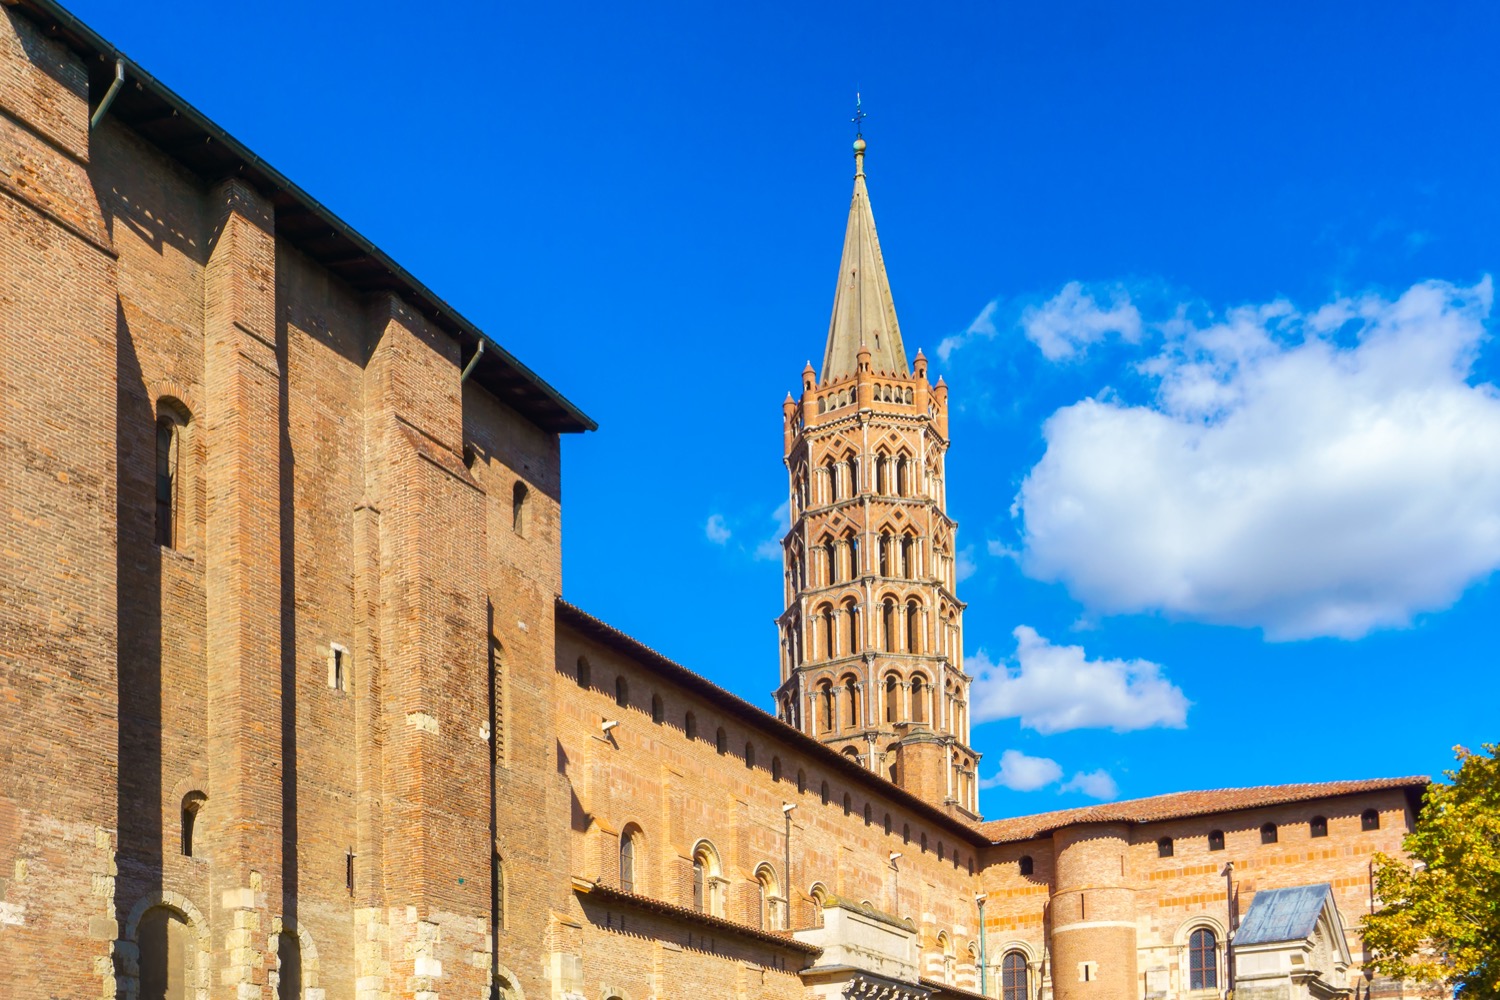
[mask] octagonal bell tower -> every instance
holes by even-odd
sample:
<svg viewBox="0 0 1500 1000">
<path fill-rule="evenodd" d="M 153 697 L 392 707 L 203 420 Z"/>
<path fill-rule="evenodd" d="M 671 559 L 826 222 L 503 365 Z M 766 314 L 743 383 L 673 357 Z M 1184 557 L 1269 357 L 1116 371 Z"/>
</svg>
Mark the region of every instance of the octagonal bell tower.
<svg viewBox="0 0 1500 1000">
<path fill-rule="evenodd" d="M 854 187 L 822 370 L 804 368 L 800 400 L 789 395 L 783 404 L 785 461 L 789 473 L 791 528 L 783 540 L 786 611 L 778 619 L 781 641 L 781 684 L 776 693 L 780 718 L 940 808 L 971 817 L 977 814 L 976 753 L 969 747 L 969 677 L 962 668 L 962 604 L 955 595 L 955 524 L 945 512 L 945 457 L 948 445 L 947 386 L 928 383 L 926 358 L 919 351 L 909 366 L 871 211 L 864 170 L 865 141 L 854 143 Z"/>
</svg>

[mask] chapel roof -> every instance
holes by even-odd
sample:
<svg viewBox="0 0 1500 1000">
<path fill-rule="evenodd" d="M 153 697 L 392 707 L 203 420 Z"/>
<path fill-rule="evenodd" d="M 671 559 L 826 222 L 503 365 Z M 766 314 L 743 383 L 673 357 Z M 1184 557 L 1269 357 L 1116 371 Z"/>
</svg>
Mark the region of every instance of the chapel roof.
<svg viewBox="0 0 1500 1000">
<path fill-rule="evenodd" d="M 991 821 L 979 827 L 995 843 L 1028 840 L 1064 827 L 1090 823 L 1145 823 L 1299 802 L 1388 789 L 1403 789 L 1418 793 L 1430 783 L 1427 776 L 1402 777 L 1294 784 L 1182 792 Z"/>
<path fill-rule="evenodd" d="M 1239 945 L 1264 944 L 1303 940 L 1311 935 L 1332 891 L 1330 883 L 1319 883 L 1256 892 L 1244 921 L 1235 934 L 1235 943 Z"/>
</svg>

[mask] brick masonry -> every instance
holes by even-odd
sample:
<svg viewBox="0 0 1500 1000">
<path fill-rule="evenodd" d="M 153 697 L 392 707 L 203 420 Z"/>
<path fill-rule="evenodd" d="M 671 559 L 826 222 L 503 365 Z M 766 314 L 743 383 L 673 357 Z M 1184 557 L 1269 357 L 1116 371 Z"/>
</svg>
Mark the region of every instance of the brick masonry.
<svg viewBox="0 0 1500 1000">
<path fill-rule="evenodd" d="M 25 0 L 0 8 L 0 734 L 0 996 L 266 998 L 299 992 L 312 1000 L 465 997 L 557 998 L 800 997 L 809 954 L 785 933 L 820 920 L 815 894 L 866 903 L 915 929 L 922 976 L 978 990 L 978 892 L 986 893 L 985 948 L 992 969 L 1009 948 L 1025 954 L 1037 987 L 1076 999 L 1181 993 L 1184 928 L 1228 925 L 1222 861 L 1234 860 L 1239 913 L 1258 889 L 1328 880 L 1350 925 L 1367 909 L 1370 853 L 1396 850 L 1413 817 L 1409 789 L 1384 789 L 1142 823 L 1076 824 L 1014 838 L 987 835 L 953 799 L 946 761 L 913 768 L 905 791 L 806 735 L 561 606 L 559 433 L 500 382 L 460 378 L 472 354 L 412 293 L 356 289 L 315 260 L 287 227 L 285 192 L 192 168 L 111 115 L 88 127 L 103 90 L 86 44 L 48 31 L 50 8 Z M 157 419 L 177 422 L 174 544 L 156 544 Z M 719 915 L 694 913 L 694 856 L 713 858 L 705 883 Z M 620 838 L 636 845 L 633 895 L 590 890 L 620 886 Z M 1328 816 L 1327 838 L 1307 835 L 1311 815 Z M 1280 824 L 1279 843 L 1260 843 L 1263 822 Z M 1373 807 L 1380 829 L 1362 830 L 1359 814 Z M 1212 829 L 1225 832 L 1225 850 L 1208 851 Z"/>
</svg>

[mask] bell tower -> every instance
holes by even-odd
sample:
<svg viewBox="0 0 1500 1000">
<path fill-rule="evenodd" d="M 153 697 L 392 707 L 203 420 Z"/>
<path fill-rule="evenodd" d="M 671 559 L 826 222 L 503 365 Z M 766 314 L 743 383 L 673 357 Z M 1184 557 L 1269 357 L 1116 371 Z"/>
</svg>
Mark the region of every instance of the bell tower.
<svg viewBox="0 0 1500 1000">
<path fill-rule="evenodd" d="M 977 816 L 977 754 L 969 747 L 969 676 L 963 671 L 962 604 L 955 595 L 955 524 L 945 511 L 945 457 L 948 445 L 947 386 L 928 383 L 926 359 L 921 352 L 908 364 L 871 210 L 864 171 L 865 140 L 854 142 L 854 186 L 822 370 L 803 369 L 800 400 L 789 394 L 783 404 L 785 461 L 789 474 L 791 528 L 783 540 L 786 609 L 778 619 L 781 641 L 781 684 L 776 693 L 780 718 L 936 806 L 966 817 Z"/>
</svg>

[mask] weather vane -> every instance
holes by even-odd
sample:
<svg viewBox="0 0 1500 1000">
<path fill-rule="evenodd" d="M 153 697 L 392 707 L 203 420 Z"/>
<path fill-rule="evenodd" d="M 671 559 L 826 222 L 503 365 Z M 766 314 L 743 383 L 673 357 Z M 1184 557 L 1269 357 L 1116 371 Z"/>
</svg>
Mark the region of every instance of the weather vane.
<svg viewBox="0 0 1500 1000">
<path fill-rule="evenodd" d="M 857 90 L 856 97 L 856 110 L 851 120 L 856 126 L 856 138 L 862 138 L 862 124 L 867 115 L 862 109 L 862 105 L 861 96 Z"/>
</svg>

